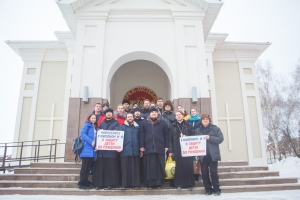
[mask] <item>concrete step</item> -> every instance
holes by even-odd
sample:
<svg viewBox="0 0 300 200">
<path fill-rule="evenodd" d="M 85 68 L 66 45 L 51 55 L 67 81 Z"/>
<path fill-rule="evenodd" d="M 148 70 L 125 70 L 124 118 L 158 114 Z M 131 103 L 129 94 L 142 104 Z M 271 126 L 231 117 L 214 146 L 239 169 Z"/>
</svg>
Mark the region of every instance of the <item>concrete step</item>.
<svg viewBox="0 0 300 200">
<path fill-rule="evenodd" d="M 40 163 L 42 162 L 36 163 L 37 162 L 33 163 L 30 163 L 30 168 L 81 168 L 81 163 L 76 164 L 75 162 L 69 162 L 57 163 L 51 162 L 53 163 Z"/>
<path fill-rule="evenodd" d="M 80 190 L 77 188 L 0 188 L 0 195 L 17 195 L 15 194 L 24 195 L 83 195 L 87 196 L 90 195 L 113 196 L 146 195 L 172 195 L 195 194 L 204 194 L 205 192 L 204 187 L 198 187 L 190 191 L 186 189 L 179 190 L 173 189 L 159 189 L 147 190 L 143 188 L 139 190 L 128 190 L 124 191 L 120 190 L 97 190 L 93 189 L 87 190 Z M 222 192 L 223 193 L 251 192 L 266 191 L 289 190 L 300 190 L 300 184 L 271 184 L 269 185 L 260 185 L 238 186 L 221 186 Z"/>
<path fill-rule="evenodd" d="M 238 178 L 250 178 L 267 177 L 275 177 L 279 176 L 279 172 L 273 171 L 257 171 L 253 172 L 249 171 L 244 171 L 246 172 L 227 172 L 219 173 L 219 179 L 223 179 Z"/>
<path fill-rule="evenodd" d="M 249 163 L 246 161 L 228 161 L 226 162 L 220 162 L 219 161 L 218 166 L 248 166 Z"/>
<path fill-rule="evenodd" d="M 33 188 L 77 188 L 77 182 L 79 181 L 56 181 L 58 180 L 50 181 L 28 180 L 1 180 L 0 183 L 0 188 L 3 187 L 12 187 Z M 231 186 L 252 185 L 277 184 L 296 183 L 298 183 L 297 178 L 283 178 L 277 177 L 275 178 L 265 178 L 233 179 L 220 179 L 220 182 L 219 180 L 221 186 Z M 196 187 L 203 187 L 203 183 L 201 182 L 196 182 Z M 170 183 L 168 182 L 162 187 L 166 187 L 168 188 L 170 187 Z"/>
<path fill-rule="evenodd" d="M 79 174 L 80 168 L 16 168 L 14 171 L 15 174 Z M 233 166 L 227 167 L 229 166 L 222 167 L 222 166 L 218 168 L 218 172 L 220 173 L 227 172 L 231 172 L 250 171 L 267 171 L 269 167 L 265 166 Z"/>
<path fill-rule="evenodd" d="M 30 168 L 79 168 L 81 167 L 81 163 L 75 164 L 77 163 L 72 162 L 56 163 L 46 163 L 38 162 L 40 163 L 33 162 L 35 163 L 30 163 Z M 234 161 L 230 162 L 219 162 L 219 164 L 217 164 L 221 167 L 222 166 L 248 166 L 248 162 L 244 161 L 240 161 L 236 162 L 237 161 Z"/>
<path fill-rule="evenodd" d="M 79 173 L 77 174 L 4 174 L 0 175 L 0 180 L 31 180 L 50 181 L 78 181 L 79 179 Z M 220 180 L 223 179 L 228 179 L 247 178 L 270 177 L 277 177 L 279 176 L 279 172 L 267 171 L 255 171 L 255 173 L 247 171 L 245 172 L 229 172 L 219 173 L 219 176 Z M 92 178 L 90 175 L 90 179 Z"/>
<path fill-rule="evenodd" d="M 4 175 L 0 175 L 0 180 L 28 180 L 45 181 L 79 181 L 79 174 L 2 174 Z"/>
</svg>

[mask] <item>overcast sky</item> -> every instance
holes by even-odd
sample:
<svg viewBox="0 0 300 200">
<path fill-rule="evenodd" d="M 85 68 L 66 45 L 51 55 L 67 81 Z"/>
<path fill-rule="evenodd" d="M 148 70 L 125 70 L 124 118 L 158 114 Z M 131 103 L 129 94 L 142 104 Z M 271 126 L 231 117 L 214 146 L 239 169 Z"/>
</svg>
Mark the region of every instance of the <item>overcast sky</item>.
<svg viewBox="0 0 300 200">
<path fill-rule="evenodd" d="M 225 0 L 225 3 L 213 27 L 212 32 L 228 33 L 229 35 L 226 41 L 261 42 L 269 42 L 273 44 L 258 58 L 264 62 L 270 61 L 278 73 L 287 74 L 297 62 L 300 57 L 300 0 Z M 69 30 L 65 22 L 59 9 L 54 0 L 0 0 L 0 65 L 1 69 L 0 78 L 0 119 L 1 123 L 0 134 L 1 142 L 11 142 L 13 138 L 16 115 L 20 113 L 17 109 L 23 64 L 21 58 L 3 41 L 12 40 L 57 40 L 53 31 L 67 31 Z M 0 150 L 0 155 L 4 154 Z"/>
</svg>

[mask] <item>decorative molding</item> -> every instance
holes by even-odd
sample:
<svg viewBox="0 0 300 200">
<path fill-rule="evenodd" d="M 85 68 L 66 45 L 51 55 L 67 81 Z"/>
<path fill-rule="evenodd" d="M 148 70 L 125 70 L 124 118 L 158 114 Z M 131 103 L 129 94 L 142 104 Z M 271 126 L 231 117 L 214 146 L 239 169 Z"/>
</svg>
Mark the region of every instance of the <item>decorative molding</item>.
<svg viewBox="0 0 300 200">
<path fill-rule="evenodd" d="M 51 116 L 49 117 L 41 117 L 36 119 L 39 121 L 50 121 L 50 123 L 49 138 L 47 139 L 52 139 L 53 133 L 53 129 L 54 121 L 59 121 L 57 120 L 63 121 L 64 118 L 62 117 L 54 117 L 55 113 L 55 103 L 52 103 Z M 48 147 L 48 151 L 50 151 L 50 146 Z M 49 141 L 49 144 L 51 144 L 52 141 Z"/>
<path fill-rule="evenodd" d="M 228 142 L 228 147 L 231 152 L 232 149 L 232 142 L 231 135 L 230 120 L 243 120 L 243 118 L 241 117 L 230 117 L 229 114 L 229 108 L 228 103 L 225 104 L 226 108 L 226 117 L 220 117 L 219 116 L 218 121 L 225 120 L 227 122 L 227 126 Z"/>
<path fill-rule="evenodd" d="M 195 5 L 201 9 L 193 14 L 193 12 L 186 12 L 188 16 L 180 14 L 176 12 L 176 14 L 172 16 L 177 19 L 203 19 L 203 28 L 204 38 L 207 37 L 216 19 L 223 5 L 223 2 L 218 0 L 188 0 L 191 4 Z M 100 19 L 98 18 L 105 19 L 105 16 L 96 16 L 99 10 L 93 10 L 94 12 L 87 14 L 91 16 L 85 16 L 85 13 L 79 14 L 80 9 L 89 4 L 92 4 L 93 0 L 55 0 L 67 24 L 73 35 L 76 35 L 77 31 L 78 19 Z M 120 18 L 115 19 L 112 15 L 112 18 L 110 13 L 118 10 L 109 8 L 109 12 L 108 16 L 106 16 L 109 21 L 114 21 L 121 20 Z M 141 18 L 134 18 L 136 19 L 131 18 L 123 19 L 125 21 L 147 21 L 147 17 Z M 146 11 L 143 9 L 132 9 L 126 8 L 127 13 L 128 12 L 144 13 Z M 152 14 L 151 22 L 152 21 L 172 20 L 166 18 L 154 19 Z M 205 15 L 201 16 L 197 16 L 202 10 Z M 95 7 L 101 8 L 101 4 Z M 171 8 L 167 10 L 171 13 Z M 159 11 L 157 8 L 155 12 Z M 124 10 L 125 8 L 121 9 Z M 179 1 L 176 2 L 179 3 Z"/>
</svg>

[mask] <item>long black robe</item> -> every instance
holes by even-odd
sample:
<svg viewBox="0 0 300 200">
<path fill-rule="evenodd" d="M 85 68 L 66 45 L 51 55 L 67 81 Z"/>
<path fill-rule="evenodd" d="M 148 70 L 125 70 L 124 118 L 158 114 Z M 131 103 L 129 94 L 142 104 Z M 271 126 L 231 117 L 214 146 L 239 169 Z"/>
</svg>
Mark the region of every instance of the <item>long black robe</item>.
<svg viewBox="0 0 300 200">
<path fill-rule="evenodd" d="M 177 121 L 173 123 L 171 127 L 170 140 L 170 152 L 174 153 L 174 157 L 173 157 L 176 163 L 175 169 L 174 182 L 174 186 L 177 187 L 194 187 L 195 185 L 194 173 L 193 166 L 193 157 L 182 157 L 181 155 L 180 138 L 181 130 L 183 135 L 190 136 L 194 135 L 194 131 L 192 125 L 187 122 L 184 120 L 180 123 L 177 122 Z"/>
</svg>

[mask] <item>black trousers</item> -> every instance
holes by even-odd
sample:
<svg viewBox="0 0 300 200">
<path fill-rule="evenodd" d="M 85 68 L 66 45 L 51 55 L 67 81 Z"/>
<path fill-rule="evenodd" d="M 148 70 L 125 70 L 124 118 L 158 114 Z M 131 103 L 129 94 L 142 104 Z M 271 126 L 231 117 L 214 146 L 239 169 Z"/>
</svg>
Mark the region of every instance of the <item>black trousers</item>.
<svg viewBox="0 0 300 200">
<path fill-rule="evenodd" d="M 82 164 L 80 172 L 80 179 L 81 183 L 83 181 L 88 181 L 88 178 L 90 173 L 90 169 L 94 160 L 94 158 L 92 157 L 83 157 L 85 158 L 81 158 L 82 162 Z"/>
<path fill-rule="evenodd" d="M 221 191 L 220 188 L 218 172 L 218 161 L 212 161 L 212 159 L 210 155 L 206 156 L 205 156 L 203 161 L 201 164 L 201 170 L 203 182 L 206 192 L 213 192 Z M 209 171 L 211 175 L 211 179 L 210 181 L 209 173 Z"/>
</svg>

